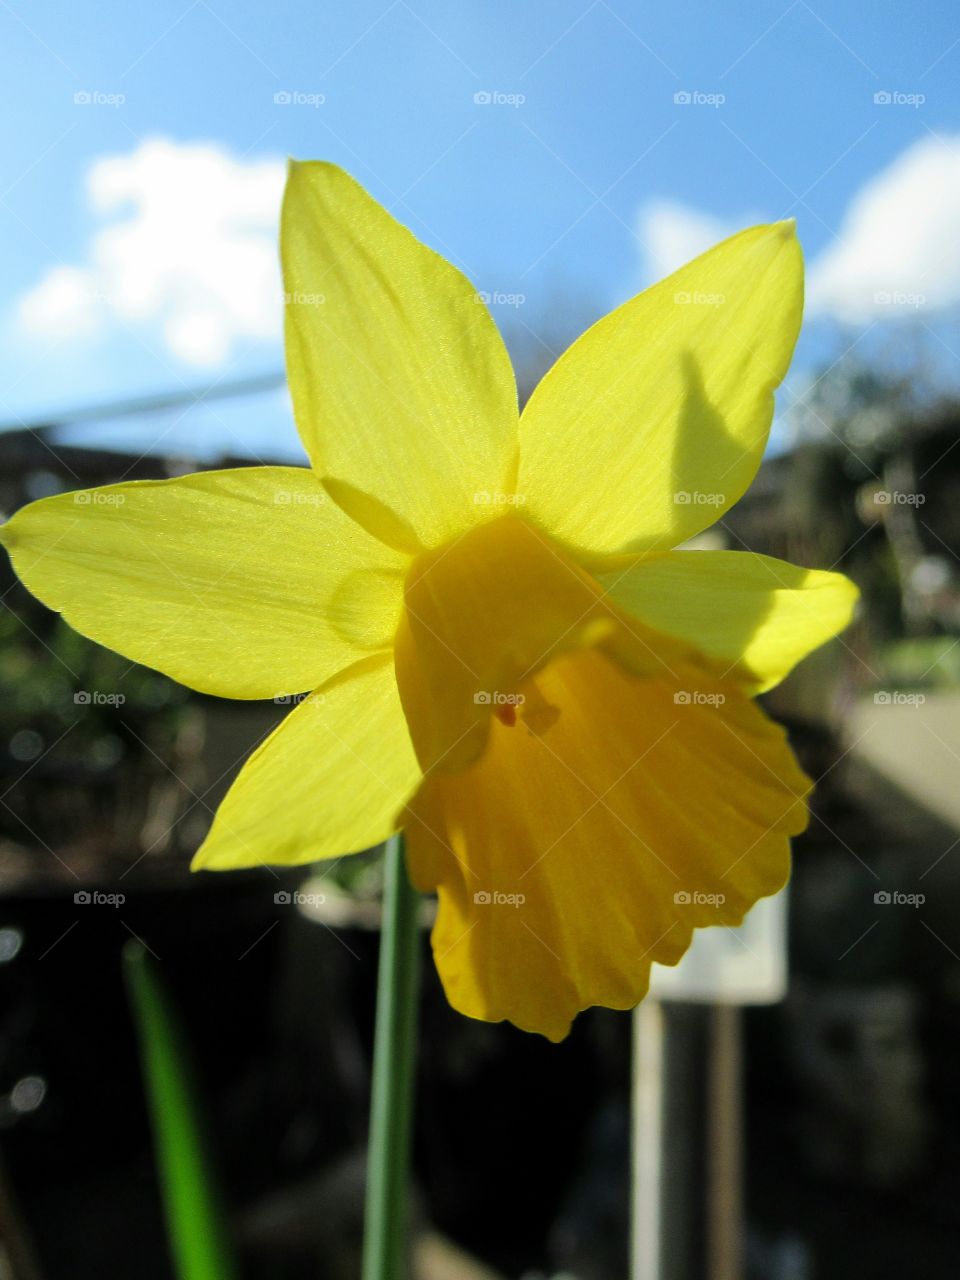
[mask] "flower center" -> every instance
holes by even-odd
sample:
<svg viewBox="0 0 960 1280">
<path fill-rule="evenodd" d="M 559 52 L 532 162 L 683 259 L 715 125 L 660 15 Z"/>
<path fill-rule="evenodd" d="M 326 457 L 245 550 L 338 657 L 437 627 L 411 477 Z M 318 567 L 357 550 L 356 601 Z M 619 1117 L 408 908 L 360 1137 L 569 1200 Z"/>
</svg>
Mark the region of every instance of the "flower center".
<svg viewBox="0 0 960 1280">
<path fill-rule="evenodd" d="M 514 695 L 508 695 L 505 700 L 494 707 L 494 714 L 501 723 L 510 728 L 515 727 L 519 719 L 528 731 L 539 736 L 547 732 L 559 719 L 560 709 L 547 700 L 538 681 L 532 677 L 523 682 L 522 691 Z"/>
<path fill-rule="evenodd" d="M 556 722 L 560 712 L 544 696 L 535 675 L 558 654 L 598 642 L 615 627 L 614 612 L 599 585 L 574 562 L 561 547 L 513 512 L 474 528 L 451 543 L 417 557 L 407 576 L 403 614 L 396 638 L 396 666 L 399 690 L 415 748 L 423 768 L 452 773 L 468 766 L 483 751 L 492 721 L 542 735 Z"/>
</svg>

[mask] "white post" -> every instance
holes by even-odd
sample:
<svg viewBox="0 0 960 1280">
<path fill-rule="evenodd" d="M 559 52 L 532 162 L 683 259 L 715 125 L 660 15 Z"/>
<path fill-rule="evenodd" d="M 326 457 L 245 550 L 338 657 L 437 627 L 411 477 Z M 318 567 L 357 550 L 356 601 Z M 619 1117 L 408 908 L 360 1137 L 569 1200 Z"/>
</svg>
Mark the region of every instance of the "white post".
<svg viewBox="0 0 960 1280">
<path fill-rule="evenodd" d="M 708 1131 L 709 1186 L 708 1191 L 708 1248 L 710 1280 L 740 1280 L 743 1265 L 742 1188 L 743 1180 L 742 1117 L 741 1009 L 733 1004 L 715 1004 L 710 1011 L 710 1029 Z"/>
<path fill-rule="evenodd" d="M 657 1000 L 648 996 L 633 1012 L 633 1054 L 631 1110 L 632 1124 L 631 1280 L 662 1280 L 663 1218 L 663 1147 L 665 1036 L 663 1008 Z"/>
</svg>

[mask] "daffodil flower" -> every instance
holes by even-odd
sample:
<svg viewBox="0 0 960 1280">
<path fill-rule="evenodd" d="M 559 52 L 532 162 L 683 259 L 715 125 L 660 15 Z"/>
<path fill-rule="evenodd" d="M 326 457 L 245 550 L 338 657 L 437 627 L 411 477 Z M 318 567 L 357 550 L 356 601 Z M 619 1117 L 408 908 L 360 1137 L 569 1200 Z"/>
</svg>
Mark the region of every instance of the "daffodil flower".
<svg viewBox="0 0 960 1280">
<path fill-rule="evenodd" d="M 206 870 L 308 862 L 366 848 L 404 828 L 410 877 L 439 898 L 432 948 L 450 1002 L 465 1014 L 562 1038 L 585 1006 L 633 1007 L 645 994 L 652 962 L 676 963 L 698 926 L 736 924 L 759 897 L 776 892 L 789 876 L 789 837 L 804 829 L 809 785 L 779 729 L 752 700 L 847 623 L 857 594 L 846 578 L 740 551 L 674 550 L 725 514 L 751 483 L 765 448 L 776 389 L 792 355 L 802 313 L 802 259 L 792 222 L 754 227 L 733 237 L 597 322 L 556 362 L 519 415 L 512 365 L 486 306 L 466 278 L 418 240 L 338 167 L 300 162 L 291 166 L 282 215 L 287 363 L 296 421 L 312 467 L 249 467 L 48 497 L 17 512 L 0 534 L 26 586 L 82 633 L 203 693 L 238 699 L 289 698 L 298 705 L 243 765 L 193 863 Z"/>
</svg>

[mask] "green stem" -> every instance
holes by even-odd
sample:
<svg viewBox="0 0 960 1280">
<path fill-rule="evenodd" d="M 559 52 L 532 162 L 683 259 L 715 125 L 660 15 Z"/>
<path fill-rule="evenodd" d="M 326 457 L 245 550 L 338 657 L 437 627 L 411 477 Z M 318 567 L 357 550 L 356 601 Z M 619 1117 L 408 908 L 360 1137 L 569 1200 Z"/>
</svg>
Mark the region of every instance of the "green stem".
<svg viewBox="0 0 960 1280">
<path fill-rule="evenodd" d="M 385 878 L 379 962 L 364 1240 L 363 1280 L 403 1280 L 409 1273 L 408 1193 L 419 978 L 418 896 L 406 874 L 402 835 L 388 841 L 385 856 Z"/>
<path fill-rule="evenodd" d="M 124 976 L 139 1042 L 147 1101 L 154 1134 L 155 1158 L 161 1181 L 173 1267 L 178 1280 L 235 1280 L 235 1269 L 226 1217 L 207 1153 L 202 1108 L 192 1084 L 188 1045 L 176 1011 L 162 981 L 159 970 L 139 941 L 128 940 L 123 951 Z"/>
</svg>

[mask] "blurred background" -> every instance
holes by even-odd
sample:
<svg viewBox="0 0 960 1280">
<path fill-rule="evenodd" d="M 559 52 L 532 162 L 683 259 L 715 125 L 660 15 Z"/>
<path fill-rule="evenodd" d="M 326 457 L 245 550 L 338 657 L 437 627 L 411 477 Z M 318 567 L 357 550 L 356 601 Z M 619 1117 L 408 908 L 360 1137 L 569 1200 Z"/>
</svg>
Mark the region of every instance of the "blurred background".
<svg viewBox="0 0 960 1280">
<path fill-rule="evenodd" d="M 513 353 L 523 399 L 571 340 L 604 312 L 731 232 L 756 221 L 796 216 L 809 267 L 806 322 L 794 366 L 780 394 L 769 454 L 750 494 L 709 533 L 709 545 L 748 549 L 850 574 L 864 595 L 857 623 L 765 700 L 818 784 L 809 831 L 797 842 L 779 991 L 735 1017 L 734 1111 L 716 1128 L 717 1010 L 693 999 L 662 1005 L 670 1077 L 664 1162 L 665 1277 L 720 1276 L 706 1205 L 716 1203 L 715 1142 L 733 1147 L 742 1178 L 737 1275 L 773 1280 L 956 1276 L 960 1246 L 960 564 L 960 17 L 954 4 L 786 0 L 648 6 L 620 0 L 298 3 L 162 0 L 151 6 L 0 2 L 3 134 L 0 196 L 0 513 L 52 492 L 213 467 L 303 460 L 284 387 L 276 232 L 285 156 L 332 159 L 350 170 L 405 223 L 464 270 L 483 293 Z M 191 877 L 186 866 L 241 761 L 289 708 L 202 698 L 79 638 L 26 594 L 3 561 L 0 594 L 0 1278 L 172 1277 L 144 1086 L 120 956 L 131 937 L 143 942 L 176 1010 L 242 1276 L 277 1280 L 357 1276 L 381 867 L 377 851 L 316 869 Z M 426 963 L 416 1151 L 418 1277 L 612 1280 L 629 1274 L 631 1018 L 593 1010 L 561 1046 L 451 1014 Z"/>
</svg>

